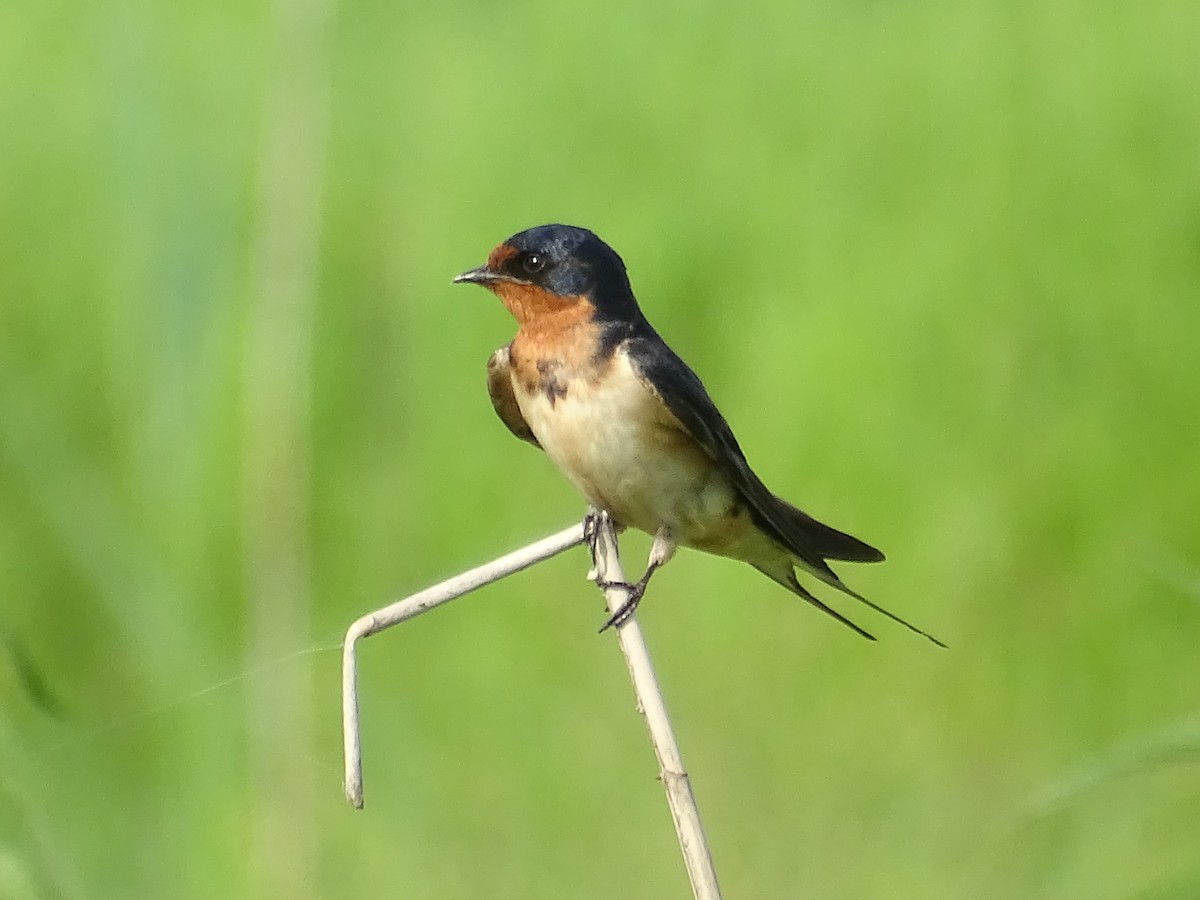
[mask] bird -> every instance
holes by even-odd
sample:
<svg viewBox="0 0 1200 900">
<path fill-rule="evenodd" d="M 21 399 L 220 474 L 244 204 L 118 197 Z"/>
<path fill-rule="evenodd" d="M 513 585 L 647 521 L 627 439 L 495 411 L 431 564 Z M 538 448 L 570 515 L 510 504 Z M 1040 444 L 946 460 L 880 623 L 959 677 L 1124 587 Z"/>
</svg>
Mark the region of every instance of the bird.
<svg viewBox="0 0 1200 900">
<path fill-rule="evenodd" d="M 743 561 L 868 640 L 876 640 L 872 634 L 812 594 L 797 578 L 798 569 L 943 647 L 940 640 L 846 586 L 827 561 L 879 562 L 885 555 L 867 542 L 824 524 L 770 491 L 750 466 L 734 434 L 698 376 L 666 343 L 640 310 L 622 258 L 590 229 L 562 224 L 546 224 L 516 233 L 492 249 L 485 264 L 459 274 L 452 282 L 480 285 L 493 293 L 514 317 L 519 328 L 511 342 L 494 351 L 487 363 L 487 389 L 497 416 L 514 436 L 544 451 L 595 512 L 654 536 L 646 570 L 639 582 L 623 584 L 628 598 L 600 629 L 624 625 L 637 607 L 653 574 L 682 546 Z"/>
</svg>

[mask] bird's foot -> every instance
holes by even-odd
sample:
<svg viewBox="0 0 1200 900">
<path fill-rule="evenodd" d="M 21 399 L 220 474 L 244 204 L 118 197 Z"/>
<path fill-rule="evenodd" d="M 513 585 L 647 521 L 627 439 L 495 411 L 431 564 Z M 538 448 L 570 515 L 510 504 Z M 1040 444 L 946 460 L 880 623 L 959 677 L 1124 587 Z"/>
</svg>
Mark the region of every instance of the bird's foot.
<svg viewBox="0 0 1200 900">
<path fill-rule="evenodd" d="M 599 535 L 605 522 L 611 524 L 614 534 L 620 534 L 625 530 L 623 525 L 615 521 L 607 511 L 593 506 L 589 505 L 583 521 L 583 534 L 584 542 L 588 548 L 594 561 L 598 552 Z M 597 576 L 594 564 L 587 576 L 587 580 L 595 581 Z"/>
<path fill-rule="evenodd" d="M 584 541 L 594 557 L 596 553 L 600 530 L 603 522 L 607 516 L 606 512 L 589 505 L 583 521 L 583 529 Z"/>
<path fill-rule="evenodd" d="M 583 533 L 584 543 L 588 548 L 592 563 L 585 577 L 589 581 L 595 582 L 598 577 L 596 562 L 600 529 L 607 514 L 593 506 L 589 505 L 583 521 Z"/>
<path fill-rule="evenodd" d="M 645 575 L 639 582 L 614 581 L 599 579 L 596 562 L 599 551 L 600 532 L 607 525 L 611 525 L 614 534 L 623 531 L 623 526 L 616 522 L 607 511 L 590 505 L 583 521 L 584 531 L 584 540 L 592 555 L 593 565 L 586 578 L 592 581 L 603 591 L 613 588 L 620 588 L 626 591 L 627 597 L 618 609 L 604 624 L 598 631 L 602 633 L 611 627 L 622 625 L 632 616 L 644 593 L 654 566 L 650 567 Z"/>
<path fill-rule="evenodd" d="M 610 581 L 596 580 L 597 586 L 606 591 L 611 588 L 623 588 L 627 593 L 627 597 L 620 607 L 606 621 L 600 628 L 598 633 L 602 633 L 612 627 L 620 627 L 633 615 L 645 592 L 648 579 L 644 579 L 636 583 L 620 581 Z"/>
<path fill-rule="evenodd" d="M 614 533 L 619 535 L 626 530 L 626 526 L 617 520 L 606 510 L 589 505 L 583 521 L 584 531 L 584 537 L 589 546 L 594 546 L 601 524 L 606 520 L 611 523 Z"/>
</svg>

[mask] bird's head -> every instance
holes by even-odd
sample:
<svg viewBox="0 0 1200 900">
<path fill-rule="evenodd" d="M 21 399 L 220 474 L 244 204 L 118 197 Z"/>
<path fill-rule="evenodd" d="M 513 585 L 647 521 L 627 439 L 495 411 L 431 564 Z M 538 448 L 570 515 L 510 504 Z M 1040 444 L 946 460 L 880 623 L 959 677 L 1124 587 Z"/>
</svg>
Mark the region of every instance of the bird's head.
<svg viewBox="0 0 1200 900">
<path fill-rule="evenodd" d="M 629 319 L 640 315 L 621 257 L 590 230 L 573 226 L 550 223 L 514 234 L 492 251 L 485 265 L 465 272 L 453 279 L 454 283 L 472 283 L 484 286 L 497 295 L 522 326 L 536 323 L 539 318 L 586 305 L 590 313 L 600 319 Z"/>
</svg>

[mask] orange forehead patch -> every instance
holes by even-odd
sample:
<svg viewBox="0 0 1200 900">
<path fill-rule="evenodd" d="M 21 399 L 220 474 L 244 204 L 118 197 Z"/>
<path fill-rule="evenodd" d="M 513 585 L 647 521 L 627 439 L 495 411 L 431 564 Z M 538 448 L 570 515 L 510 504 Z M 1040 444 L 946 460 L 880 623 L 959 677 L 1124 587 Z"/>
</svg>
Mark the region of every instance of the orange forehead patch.
<svg viewBox="0 0 1200 900">
<path fill-rule="evenodd" d="M 495 248 L 488 257 L 487 264 L 487 268 L 494 272 L 499 272 L 502 268 L 504 264 L 514 257 L 517 253 L 516 249 L 506 243 L 502 243 Z"/>
</svg>

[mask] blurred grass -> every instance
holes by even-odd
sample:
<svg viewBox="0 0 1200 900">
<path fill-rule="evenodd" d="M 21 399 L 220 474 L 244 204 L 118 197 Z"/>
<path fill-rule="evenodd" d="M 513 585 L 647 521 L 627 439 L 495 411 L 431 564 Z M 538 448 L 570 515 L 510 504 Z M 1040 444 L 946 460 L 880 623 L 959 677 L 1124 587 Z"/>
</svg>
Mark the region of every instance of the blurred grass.
<svg viewBox="0 0 1200 900">
<path fill-rule="evenodd" d="M 514 329 L 498 303 L 447 283 L 516 229 L 555 219 L 592 226 L 624 255 L 648 316 L 706 379 L 758 470 L 778 492 L 886 549 L 888 564 L 846 572 L 854 585 L 946 639 L 942 654 L 875 620 L 879 646 L 855 641 L 747 568 L 685 552 L 660 578 L 643 614 L 728 897 L 1190 897 L 1199 893 L 1200 781 L 1193 756 L 1100 780 L 1021 828 L 1012 818 L 1056 786 L 1198 712 L 1200 365 L 1200 185 L 1195 6 L 1188 4 L 838 4 L 663 7 L 541 4 L 340 5 L 321 35 L 330 61 L 304 60 L 325 116 L 315 301 L 305 484 L 280 483 L 304 499 L 309 635 L 264 660 L 251 631 L 244 474 L 247 313 L 255 304 L 255 236 L 263 223 L 263 143 L 285 5 L 15 2 L 0 8 L 0 647 L 0 898 L 313 896 L 684 897 L 687 887 L 616 649 L 593 633 L 602 611 L 575 553 L 366 645 L 362 689 L 369 808 L 356 816 L 340 801 L 336 640 L 360 612 L 567 524 L 583 510 L 563 480 L 495 422 L 482 388 L 482 362 Z M 296 684 L 304 687 L 312 733 L 252 713 Z M 313 850 L 262 849 L 261 831 L 282 808 Z M 264 783 L 263 752 L 292 774 Z M 271 880 L 291 865 L 302 886 Z"/>
</svg>

